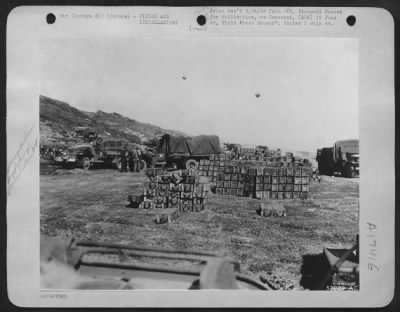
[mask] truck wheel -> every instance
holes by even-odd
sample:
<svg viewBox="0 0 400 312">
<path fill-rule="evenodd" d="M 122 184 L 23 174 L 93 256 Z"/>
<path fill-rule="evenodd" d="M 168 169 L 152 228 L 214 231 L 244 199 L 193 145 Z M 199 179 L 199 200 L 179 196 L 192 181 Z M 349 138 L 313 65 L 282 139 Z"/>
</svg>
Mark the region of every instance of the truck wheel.
<svg viewBox="0 0 400 312">
<path fill-rule="evenodd" d="M 144 160 L 140 160 L 140 172 L 145 172 L 147 168 L 147 165 L 145 161 Z"/>
<path fill-rule="evenodd" d="M 354 177 L 354 173 L 351 165 L 350 164 L 346 164 L 343 171 L 345 177 L 349 178 L 353 178 Z"/>
<path fill-rule="evenodd" d="M 186 168 L 187 170 L 192 169 L 197 169 L 198 167 L 198 162 L 192 159 L 190 159 L 186 161 Z"/>
<path fill-rule="evenodd" d="M 87 170 L 90 168 L 90 161 L 88 157 L 83 157 L 81 161 L 81 165 L 82 169 Z"/>
</svg>

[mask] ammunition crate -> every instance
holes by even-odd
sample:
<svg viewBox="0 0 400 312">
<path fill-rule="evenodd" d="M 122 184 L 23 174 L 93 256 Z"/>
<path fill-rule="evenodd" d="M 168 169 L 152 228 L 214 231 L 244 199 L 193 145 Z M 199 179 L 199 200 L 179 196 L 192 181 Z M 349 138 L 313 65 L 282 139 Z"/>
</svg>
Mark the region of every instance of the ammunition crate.
<svg viewBox="0 0 400 312">
<path fill-rule="evenodd" d="M 262 184 L 256 184 L 256 191 L 263 191 L 264 189 L 264 185 Z"/>
<path fill-rule="evenodd" d="M 304 177 L 308 177 L 310 176 L 312 172 L 311 168 L 307 167 L 302 167 L 301 170 L 301 176 Z"/>
<path fill-rule="evenodd" d="M 205 166 L 209 166 L 210 164 L 210 160 L 206 159 L 205 158 L 204 163 Z"/>
<path fill-rule="evenodd" d="M 219 167 L 219 161 L 214 161 L 213 166 L 217 168 Z"/>
<path fill-rule="evenodd" d="M 255 194 L 255 198 L 258 199 L 262 199 L 263 197 L 263 192 L 261 191 L 256 191 Z"/>
<path fill-rule="evenodd" d="M 270 193 L 270 194 L 271 197 L 269 198 L 274 199 L 278 199 L 278 192 L 277 191 L 273 191 L 271 192 Z"/>
<path fill-rule="evenodd" d="M 264 191 L 271 191 L 271 184 L 267 183 L 269 184 L 264 184 Z"/>
<path fill-rule="evenodd" d="M 152 209 L 154 205 L 154 203 L 153 202 L 149 200 L 147 200 L 143 201 L 142 203 L 140 203 L 139 207 L 145 209 Z"/>
<path fill-rule="evenodd" d="M 244 190 L 239 188 L 237 189 L 236 190 L 236 194 L 234 195 L 238 196 L 242 196 L 240 197 L 244 196 Z"/>
<path fill-rule="evenodd" d="M 309 177 L 302 177 L 301 180 L 301 184 L 305 185 L 308 184 L 309 184 Z"/>
<path fill-rule="evenodd" d="M 230 181 L 230 175 L 229 174 L 225 174 L 224 177 L 224 181 Z"/>
<path fill-rule="evenodd" d="M 249 168 L 248 171 L 249 176 L 256 176 L 257 174 L 257 168 Z"/>
<path fill-rule="evenodd" d="M 240 172 L 242 174 L 243 174 L 247 175 L 248 173 L 248 169 L 245 167 L 241 167 Z"/>
<path fill-rule="evenodd" d="M 224 182 L 222 181 L 217 181 L 216 184 L 217 189 L 219 187 L 223 187 L 224 186 Z"/>
<path fill-rule="evenodd" d="M 286 192 L 278 192 L 278 196 L 277 199 L 284 199 L 284 193 Z"/>
<path fill-rule="evenodd" d="M 293 192 L 300 192 L 301 188 L 301 186 L 296 184 L 294 184 L 293 187 Z"/>
<path fill-rule="evenodd" d="M 270 184 L 272 180 L 272 177 L 270 176 L 264 176 L 263 179 L 263 183 L 266 184 Z"/>
<path fill-rule="evenodd" d="M 170 185 L 169 181 L 168 183 L 160 183 L 162 182 L 158 183 L 158 190 L 165 191 L 169 191 Z"/>
<path fill-rule="evenodd" d="M 292 177 L 294 176 L 294 172 L 293 168 L 290 167 L 286 169 L 286 173 L 287 177 Z"/>
<path fill-rule="evenodd" d="M 209 160 L 212 161 L 216 160 L 215 159 L 215 154 L 210 154 L 209 156 Z"/>
<path fill-rule="evenodd" d="M 153 208 L 158 209 L 165 209 L 166 208 L 165 204 L 161 203 L 160 204 L 154 203 L 153 204 Z"/>
<path fill-rule="evenodd" d="M 293 196 L 292 192 L 288 191 L 287 190 L 284 194 L 284 198 L 287 199 L 292 199 L 293 197 Z"/>
<path fill-rule="evenodd" d="M 226 187 L 224 187 L 223 191 L 223 195 L 230 195 L 230 188 Z"/>
<path fill-rule="evenodd" d="M 245 182 L 241 181 L 240 181 L 238 182 L 237 183 L 237 187 L 243 189 L 244 188 Z"/>
<path fill-rule="evenodd" d="M 293 184 L 286 184 L 286 191 L 291 192 L 293 192 Z"/>
<path fill-rule="evenodd" d="M 223 195 L 223 190 L 225 190 L 221 187 L 217 187 L 216 190 L 216 194 L 219 195 Z"/>
<path fill-rule="evenodd" d="M 193 204 L 192 211 L 195 212 L 199 212 L 205 209 L 205 204 L 203 203 L 199 204 Z"/>
<path fill-rule="evenodd" d="M 287 172 L 286 168 L 280 168 L 279 171 L 279 176 L 282 177 L 286 177 L 287 173 Z"/>
<path fill-rule="evenodd" d="M 225 154 L 221 153 L 223 154 L 219 154 L 219 160 L 222 161 L 220 160 L 225 160 Z"/>
<path fill-rule="evenodd" d="M 186 192 L 188 193 L 184 192 L 179 193 L 181 194 L 181 199 L 186 199 L 190 200 L 189 199 L 191 200 L 193 197 L 193 193 L 191 192 Z"/>
<path fill-rule="evenodd" d="M 271 191 L 276 192 L 278 191 L 278 184 L 271 184 Z"/>
<path fill-rule="evenodd" d="M 299 192 L 293 192 L 292 195 L 293 195 L 293 199 L 299 199 Z"/>
<path fill-rule="evenodd" d="M 186 193 L 187 192 L 192 192 L 194 189 L 194 185 L 192 184 L 182 184 L 182 188 L 181 191 Z"/>
<path fill-rule="evenodd" d="M 275 168 L 271 168 L 271 173 L 272 177 L 278 177 L 279 173 L 279 169 Z"/>
<path fill-rule="evenodd" d="M 264 191 L 263 194 L 263 198 L 267 199 L 271 198 L 271 192 L 269 191 Z"/>
<path fill-rule="evenodd" d="M 301 168 L 294 168 L 294 176 L 297 177 L 301 177 Z"/>
<path fill-rule="evenodd" d="M 295 185 L 300 184 L 301 184 L 301 178 L 299 177 L 294 177 L 294 184 L 297 184 Z"/>
<path fill-rule="evenodd" d="M 308 192 L 309 190 L 309 186 L 307 185 L 301 185 L 301 192 Z"/>
<path fill-rule="evenodd" d="M 242 174 L 238 174 L 238 182 L 244 182 L 245 180 L 245 176 Z"/>
<path fill-rule="evenodd" d="M 219 162 L 219 166 L 221 167 L 225 167 L 225 162 L 223 160 Z"/>
<path fill-rule="evenodd" d="M 233 169 L 231 165 L 227 165 L 226 167 L 225 165 L 225 173 L 230 174 L 233 172 Z"/>
<path fill-rule="evenodd" d="M 232 188 L 230 190 L 230 195 L 234 195 L 232 196 L 236 195 L 236 189 Z"/>
<path fill-rule="evenodd" d="M 171 183 L 169 188 L 170 192 L 179 192 L 180 190 L 180 185 L 176 185 L 172 183 Z"/>
<path fill-rule="evenodd" d="M 158 185 L 158 183 L 156 182 L 148 182 L 146 186 L 147 189 L 156 189 Z"/>
<path fill-rule="evenodd" d="M 280 176 L 279 179 L 279 183 L 282 184 L 286 184 L 287 182 L 287 178 L 284 176 Z"/>
<path fill-rule="evenodd" d="M 239 179 L 237 174 L 231 174 L 231 181 L 233 181 L 237 182 Z"/>
<path fill-rule="evenodd" d="M 279 184 L 279 177 L 275 176 L 273 176 L 271 182 L 272 180 L 272 184 Z"/>
<path fill-rule="evenodd" d="M 308 192 L 302 192 L 300 193 L 299 194 L 299 198 L 305 200 L 303 199 L 308 199 L 309 195 L 308 197 Z"/>
<path fill-rule="evenodd" d="M 205 202 L 205 198 L 193 198 L 193 204 L 204 204 Z"/>
<path fill-rule="evenodd" d="M 181 202 L 180 207 L 180 211 L 183 212 L 188 212 L 192 211 L 193 204 L 192 203 L 188 204 L 184 203 Z"/>
<path fill-rule="evenodd" d="M 285 192 L 286 190 L 286 184 L 279 184 L 278 187 L 278 191 L 281 192 Z"/>
<path fill-rule="evenodd" d="M 264 176 L 272 176 L 271 168 L 265 167 L 263 171 Z"/>
<path fill-rule="evenodd" d="M 262 176 L 257 176 L 255 177 L 256 183 L 256 184 L 260 184 L 264 183 L 264 177 Z"/>
<path fill-rule="evenodd" d="M 199 167 L 202 166 L 206 165 L 205 164 L 205 159 L 200 159 L 199 163 Z"/>
<path fill-rule="evenodd" d="M 195 184 L 195 176 L 184 176 L 182 182 L 186 184 Z"/>
<path fill-rule="evenodd" d="M 149 177 L 149 182 L 156 183 L 160 182 L 159 181 L 159 177 L 157 176 L 152 176 L 154 177 Z"/>
<path fill-rule="evenodd" d="M 144 196 L 147 197 L 154 197 L 156 194 L 156 189 L 145 189 L 144 192 Z"/>
<path fill-rule="evenodd" d="M 238 182 L 234 181 L 231 181 L 231 186 L 230 184 L 231 188 L 236 188 L 234 189 L 238 188 Z"/>
<path fill-rule="evenodd" d="M 286 179 L 286 183 L 289 184 L 293 184 L 294 182 L 294 177 L 292 176 L 287 176 Z"/>
<path fill-rule="evenodd" d="M 169 195 L 169 190 L 165 190 L 157 189 L 155 192 L 155 196 L 158 197 L 164 197 Z"/>
<path fill-rule="evenodd" d="M 226 188 L 230 188 L 231 184 L 231 182 L 229 181 L 224 181 L 223 185 L 225 189 Z"/>
</svg>

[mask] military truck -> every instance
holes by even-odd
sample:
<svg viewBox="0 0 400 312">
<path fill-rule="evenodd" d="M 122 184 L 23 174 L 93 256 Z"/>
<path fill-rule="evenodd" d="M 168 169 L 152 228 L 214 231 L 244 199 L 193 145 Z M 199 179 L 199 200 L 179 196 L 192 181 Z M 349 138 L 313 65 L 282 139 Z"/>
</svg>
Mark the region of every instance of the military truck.
<svg viewBox="0 0 400 312">
<path fill-rule="evenodd" d="M 209 159 L 209 154 L 221 154 L 221 149 L 219 137 L 215 135 L 202 135 L 190 137 L 178 136 L 174 136 L 166 134 L 160 138 L 157 151 L 159 152 L 156 162 L 166 165 L 168 167 L 178 169 L 197 169 L 199 160 L 204 159 Z"/>
<path fill-rule="evenodd" d="M 352 178 L 359 176 L 359 140 L 346 140 L 338 141 L 334 143 L 333 147 L 328 147 L 322 148 L 317 150 L 317 155 L 316 159 L 318 163 L 318 167 L 320 174 L 328 175 L 332 175 L 336 173 L 340 173 L 343 177 Z"/>
<path fill-rule="evenodd" d="M 93 168 L 96 163 L 101 163 L 107 166 L 113 167 L 121 169 L 121 153 L 128 152 L 134 148 L 130 144 L 123 140 L 111 140 L 97 140 L 95 144 L 84 143 L 82 144 L 72 146 L 67 149 L 66 154 L 63 158 L 63 166 L 66 168 L 79 168 L 86 169 Z M 141 171 L 146 169 L 147 165 L 145 161 L 141 158 Z"/>
</svg>

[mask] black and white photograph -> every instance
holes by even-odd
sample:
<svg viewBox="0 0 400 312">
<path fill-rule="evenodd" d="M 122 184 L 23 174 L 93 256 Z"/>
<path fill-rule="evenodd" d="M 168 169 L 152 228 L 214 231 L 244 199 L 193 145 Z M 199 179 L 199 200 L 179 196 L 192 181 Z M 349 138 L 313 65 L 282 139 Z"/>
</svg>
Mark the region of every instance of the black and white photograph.
<svg viewBox="0 0 400 312">
<path fill-rule="evenodd" d="M 351 297 L 370 291 L 370 280 L 391 270 L 393 264 L 383 259 L 383 238 L 391 228 L 391 197 L 386 195 L 392 188 L 390 173 L 370 179 L 378 170 L 373 160 L 384 162 L 392 147 L 381 136 L 391 133 L 389 75 L 366 71 L 366 41 L 361 41 L 363 21 L 372 16 L 370 11 L 361 12 L 358 19 L 343 9 L 302 8 L 298 9 L 192 8 L 125 9 L 88 7 L 31 12 L 21 9 L 19 17 L 28 17 L 27 26 L 39 12 L 46 12 L 38 27 L 44 32 L 32 39 L 36 57 L 32 78 L 22 78 L 22 65 L 29 62 L 27 58 L 10 57 L 9 102 L 26 103 L 10 110 L 11 120 L 21 119 L 8 127 L 23 140 L 9 143 L 18 150 L 9 163 L 8 195 L 13 206 L 20 206 L 22 185 L 31 185 L 35 227 L 18 219 L 28 210 L 16 210 L 8 215 L 26 230 L 21 238 L 14 229 L 10 238 L 22 246 L 31 245 L 23 238 L 31 235 L 37 261 L 30 274 L 37 282 L 40 299 L 67 303 L 74 296 L 79 296 L 78 306 L 84 306 L 86 295 L 95 306 L 109 295 L 120 299 L 136 290 L 153 292 L 161 290 L 178 291 L 187 290 L 191 296 L 206 290 L 242 291 L 234 301 L 239 307 L 246 303 L 239 298 L 265 293 L 267 296 L 306 293 Z M 388 200 L 388 210 L 374 211 L 370 206 L 381 197 Z M 16 35 L 9 40 L 16 51 L 23 51 Z M 386 68 L 386 63 L 376 61 L 370 68 Z M 35 87 L 33 92 L 15 92 L 29 85 Z M 297 306 L 313 305 L 302 297 Z M 380 81 L 373 91 L 371 77 Z M 381 93 L 389 96 L 381 99 L 381 109 L 377 105 Z M 387 121 L 385 128 L 377 125 L 383 120 Z M 264 301 L 253 300 L 256 307 Z M 152 305 L 147 298 L 143 306 Z M 392 166 L 389 160 L 382 168 Z M 377 59 L 382 54 L 370 54 Z M 26 172 L 36 172 L 28 178 Z"/>
<path fill-rule="evenodd" d="M 64 279 L 52 272 L 57 266 L 43 269 L 42 286 L 52 288 L 111 287 L 137 289 L 158 288 L 299 290 L 358 289 L 358 264 L 357 245 L 359 204 L 358 95 L 357 41 L 353 39 L 255 39 L 250 42 L 236 39 L 218 40 L 141 39 L 113 40 L 48 40 L 41 43 L 40 150 L 41 233 L 45 238 L 75 240 L 66 252 L 74 250 L 72 263 L 59 263 L 60 269 L 73 272 L 77 279 Z M 41 245 L 46 257 L 55 246 Z"/>
</svg>

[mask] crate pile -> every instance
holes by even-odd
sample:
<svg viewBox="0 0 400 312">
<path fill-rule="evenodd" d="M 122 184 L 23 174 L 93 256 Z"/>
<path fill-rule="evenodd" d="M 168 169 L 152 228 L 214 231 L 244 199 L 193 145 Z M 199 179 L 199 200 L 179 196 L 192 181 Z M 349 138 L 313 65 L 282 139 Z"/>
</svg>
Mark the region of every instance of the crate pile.
<svg viewBox="0 0 400 312">
<path fill-rule="evenodd" d="M 178 183 L 173 178 L 173 176 L 167 175 L 149 177 L 149 180 L 146 184 L 144 192 L 144 201 L 142 202 L 140 207 L 146 209 L 152 209 L 177 208 L 180 212 L 200 211 L 205 209 L 208 192 L 208 185 L 204 183 L 196 183 L 196 177 L 192 175 L 188 175 L 184 174 Z"/>
<path fill-rule="evenodd" d="M 312 171 L 310 166 L 301 166 L 294 162 L 279 162 L 274 160 L 262 161 L 240 160 L 226 160 L 224 154 L 218 155 L 210 155 L 210 159 L 200 161 L 199 170 L 199 175 L 208 177 L 211 182 L 215 182 L 216 186 L 216 193 L 222 195 L 230 195 L 250 197 L 260 199 L 307 199 L 309 196 L 309 184 Z"/>
</svg>

